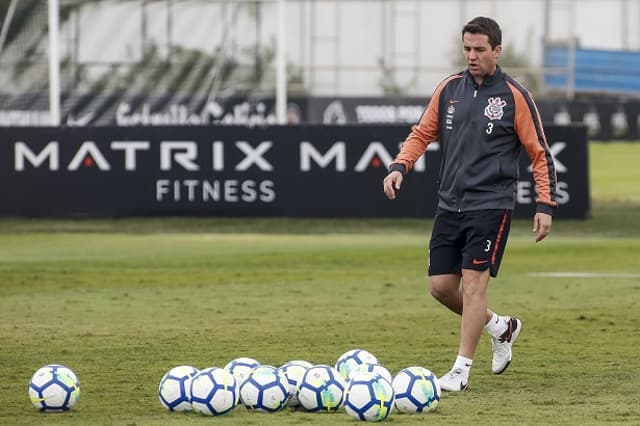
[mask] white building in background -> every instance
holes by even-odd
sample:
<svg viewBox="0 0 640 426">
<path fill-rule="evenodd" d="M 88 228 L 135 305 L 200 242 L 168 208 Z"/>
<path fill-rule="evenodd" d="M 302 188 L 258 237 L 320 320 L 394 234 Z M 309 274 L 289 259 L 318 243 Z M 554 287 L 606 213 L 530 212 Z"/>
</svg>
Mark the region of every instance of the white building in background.
<svg viewBox="0 0 640 426">
<path fill-rule="evenodd" d="M 640 1 L 630 0 L 376 0 L 367 1 L 287 0 L 287 59 L 290 71 L 302 78 L 303 89 L 306 94 L 351 96 L 384 94 L 383 85 L 393 85 L 407 93 L 418 95 L 429 94 L 445 74 L 458 71 L 455 57 L 461 53 L 459 42 L 461 26 L 471 18 L 481 15 L 494 17 L 503 28 L 503 47 L 527 58 L 529 69 L 541 71 L 543 38 L 566 43 L 574 37 L 579 46 L 590 48 L 640 50 Z M 170 47 L 178 46 L 201 49 L 206 52 L 223 52 L 228 58 L 241 61 L 257 47 L 275 46 L 277 9 L 275 1 L 211 1 L 195 0 L 153 1 L 126 0 L 87 2 L 77 8 L 77 18 L 64 25 L 62 35 L 67 55 L 82 63 L 90 64 L 95 73 L 104 72 L 100 65 L 140 60 L 146 44 L 155 44 L 160 55 L 170 55 Z"/>
<path fill-rule="evenodd" d="M 224 117 L 251 116 L 269 123 L 273 118 L 264 100 L 285 92 L 285 84 L 276 85 L 276 50 L 278 35 L 284 29 L 288 78 L 288 96 L 275 96 L 278 122 L 286 122 L 286 98 L 413 96 L 427 99 L 442 78 L 463 68 L 460 40 L 462 25 L 477 15 L 495 17 L 503 29 L 503 67 L 537 93 L 574 99 L 577 69 L 562 65 L 544 69 L 543 55 L 545 42 L 573 47 L 633 52 L 621 79 L 609 69 L 610 58 L 600 59 L 600 73 L 619 84 L 617 93 L 607 88 L 598 92 L 638 100 L 640 87 L 629 90 L 636 75 L 634 55 L 640 48 L 640 0 L 95 0 L 49 0 L 35 1 L 7 0 L 0 33 L 0 125 L 43 125 L 57 122 L 55 111 L 60 109 L 67 125 L 108 124 L 113 123 L 131 125 L 143 120 L 183 124 L 209 120 L 226 122 Z M 51 78 L 57 68 L 49 65 L 48 6 L 59 1 L 60 20 L 59 29 L 60 79 Z M 285 4 L 285 25 L 278 26 L 278 9 Z M 241 108 L 223 103 L 235 97 L 243 99 Z M 521 58 L 518 65 L 504 63 L 511 53 Z M 548 76 L 565 78 L 554 87 Z M 569 112 L 564 110 L 555 115 L 569 120 Z M 595 117 L 594 106 L 584 116 Z M 564 49 L 573 54 L 575 64 L 576 49 Z M 616 116 L 623 115 L 621 104 Z M 421 101 L 414 114 L 420 113 Z"/>
</svg>

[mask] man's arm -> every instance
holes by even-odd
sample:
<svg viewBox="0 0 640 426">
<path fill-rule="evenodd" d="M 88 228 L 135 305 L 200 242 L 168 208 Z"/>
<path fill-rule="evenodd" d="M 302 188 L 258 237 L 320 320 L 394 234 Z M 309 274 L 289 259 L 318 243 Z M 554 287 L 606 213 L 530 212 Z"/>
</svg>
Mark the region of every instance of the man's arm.
<svg viewBox="0 0 640 426">
<path fill-rule="evenodd" d="M 557 184 L 556 171 L 554 161 L 547 143 L 539 113 L 531 95 L 523 87 L 508 83 L 514 96 L 516 113 L 515 120 L 515 130 L 528 155 L 532 162 L 533 174 L 538 195 L 536 199 L 536 212 L 533 219 L 533 231 L 536 235 L 536 242 L 542 241 L 550 233 L 552 224 L 552 216 L 557 206 L 557 196 L 556 192 Z"/>
<path fill-rule="evenodd" d="M 557 182 L 555 165 L 551 152 L 547 143 L 539 113 L 531 96 L 522 86 L 517 86 L 509 82 L 509 86 L 513 94 L 515 102 L 515 130 L 518 137 L 532 162 L 533 174 L 537 192 L 536 204 L 536 211 L 552 216 L 557 206 Z"/>
</svg>

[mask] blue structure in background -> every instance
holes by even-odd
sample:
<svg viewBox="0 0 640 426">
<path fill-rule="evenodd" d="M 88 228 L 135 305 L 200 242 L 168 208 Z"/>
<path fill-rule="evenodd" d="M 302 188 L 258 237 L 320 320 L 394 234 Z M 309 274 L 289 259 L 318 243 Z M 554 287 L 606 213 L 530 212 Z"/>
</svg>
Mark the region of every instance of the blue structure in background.
<svg viewBox="0 0 640 426">
<path fill-rule="evenodd" d="M 632 51 L 618 51 L 575 48 L 575 64 L 574 68 L 575 74 L 573 89 L 575 93 L 596 93 L 619 94 L 640 95 L 640 52 Z M 547 89 L 567 91 L 569 82 L 569 74 L 571 70 L 569 46 L 546 46 L 544 54 L 544 63 L 546 68 L 564 68 L 565 72 L 552 72 L 548 71 L 545 75 L 544 80 Z"/>
</svg>

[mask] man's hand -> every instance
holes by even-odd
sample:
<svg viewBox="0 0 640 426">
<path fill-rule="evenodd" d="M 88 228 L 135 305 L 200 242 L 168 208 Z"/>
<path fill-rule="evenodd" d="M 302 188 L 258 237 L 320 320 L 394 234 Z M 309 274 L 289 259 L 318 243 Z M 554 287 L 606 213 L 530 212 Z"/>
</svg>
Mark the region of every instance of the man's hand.
<svg viewBox="0 0 640 426">
<path fill-rule="evenodd" d="M 537 212 L 534 217 L 533 222 L 533 230 L 536 234 L 536 243 L 542 240 L 550 233 L 552 222 L 552 216 L 548 214 L 540 212 Z"/>
<path fill-rule="evenodd" d="M 395 199 L 397 190 L 400 190 L 402 182 L 404 177 L 402 173 L 396 170 L 397 171 L 393 171 L 386 176 L 383 182 L 383 187 L 384 191 L 388 198 L 392 200 Z"/>
</svg>

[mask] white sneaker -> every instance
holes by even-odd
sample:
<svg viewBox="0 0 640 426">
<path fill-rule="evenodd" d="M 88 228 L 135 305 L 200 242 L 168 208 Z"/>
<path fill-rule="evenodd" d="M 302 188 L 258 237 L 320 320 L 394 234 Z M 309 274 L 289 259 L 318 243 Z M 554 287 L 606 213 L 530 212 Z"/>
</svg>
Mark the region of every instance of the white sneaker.
<svg viewBox="0 0 640 426">
<path fill-rule="evenodd" d="M 464 374 L 461 369 L 453 369 L 447 373 L 439 379 L 439 383 L 441 390 L 453 392 L 466 390 L 468 387 L 468 376 Z"/>
<path fill-rule="evenodd" d="M 507 369 L 510 364 L 512 357 L 512 346 L 521 331 L 522 323 L 520 319 L 510 317 L 508 321 L 508 328 L 501 336 L 492 338 L 493 359 L 492 360 L 492 372 L 495 374 L 501 374 Z"/>
</svg>

